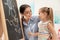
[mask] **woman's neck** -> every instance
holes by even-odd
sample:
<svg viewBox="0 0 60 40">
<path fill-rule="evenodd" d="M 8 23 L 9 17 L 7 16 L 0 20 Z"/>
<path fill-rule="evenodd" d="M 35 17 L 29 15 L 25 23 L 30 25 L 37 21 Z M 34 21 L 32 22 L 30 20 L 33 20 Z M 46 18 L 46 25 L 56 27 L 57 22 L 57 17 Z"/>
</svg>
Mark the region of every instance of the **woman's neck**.
<svg viewBox="0 0 60 40">
<path fill-rule="evenodd" d="M 24 20 L 28 25 L 29 20 L 30 19 L 24 19 Z"/>
</svg>

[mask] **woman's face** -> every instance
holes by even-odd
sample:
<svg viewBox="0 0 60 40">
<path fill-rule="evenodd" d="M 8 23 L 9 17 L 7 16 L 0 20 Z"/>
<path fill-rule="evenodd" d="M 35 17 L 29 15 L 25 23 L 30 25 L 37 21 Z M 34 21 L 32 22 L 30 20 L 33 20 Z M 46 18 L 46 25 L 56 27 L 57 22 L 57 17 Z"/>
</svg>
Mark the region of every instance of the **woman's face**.
<svg viewBox="0 0 60 40">
<path fill-rule="evenodd" d="M 30 19 L 32 14 L 31 9 L 30 7 L 27 7 L 24 12 L 23 16 L 25 17 L 23 18 Z"/>
<path fill-rule="evenodd" d="M 39 10 L 39 16 L 42 21 L 44 19 L 47 18 L 47 13 L 45 12 L 40 12 Z"/>
</svg>

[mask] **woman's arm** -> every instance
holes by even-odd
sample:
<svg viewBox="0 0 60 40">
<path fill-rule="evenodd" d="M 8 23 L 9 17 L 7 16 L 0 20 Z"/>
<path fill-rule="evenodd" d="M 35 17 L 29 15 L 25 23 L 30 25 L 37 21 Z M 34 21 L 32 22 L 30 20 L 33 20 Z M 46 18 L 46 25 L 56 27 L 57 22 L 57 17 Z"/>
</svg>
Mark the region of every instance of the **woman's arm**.
<svg viewBox="0 0 60 40">
<path fill-rule="evenodd" d="M 53 27 L 53 24 L 52 23 L 48 23 L 48 27 L 49 31 L 52 35 L 52 40 L 57 40 L 57 36 L 55 31 Z"/>
</svg>

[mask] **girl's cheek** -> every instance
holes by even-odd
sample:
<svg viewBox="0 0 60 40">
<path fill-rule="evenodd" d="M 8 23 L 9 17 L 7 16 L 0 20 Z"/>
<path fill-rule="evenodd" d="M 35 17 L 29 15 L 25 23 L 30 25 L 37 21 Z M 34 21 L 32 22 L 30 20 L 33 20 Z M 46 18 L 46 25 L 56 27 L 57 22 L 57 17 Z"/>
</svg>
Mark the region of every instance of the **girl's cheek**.
<svg viewBox="0 0 60 40">
<path fill-rule="evenodd" d="M 42 15 L 39 15 L 40 18 L 42 18 Z"/>
</svg>

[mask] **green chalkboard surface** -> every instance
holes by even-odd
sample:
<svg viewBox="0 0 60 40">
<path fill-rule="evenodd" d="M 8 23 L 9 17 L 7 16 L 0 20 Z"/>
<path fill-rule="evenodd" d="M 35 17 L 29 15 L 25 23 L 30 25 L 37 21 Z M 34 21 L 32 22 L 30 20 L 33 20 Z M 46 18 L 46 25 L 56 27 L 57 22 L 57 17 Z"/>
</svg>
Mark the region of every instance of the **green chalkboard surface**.
<svg viewBox="0 0 60 40">
<path fill-rule="evenodd" d="M 22 38 L 23 38 L 22 32 L 20 24 L 19 16 L 17 7 L 16 0 L 2 0 L 4 11 L 6 23 L 7 27 L 8 35 L 9 40 L 18 40 Z"/>
</svg>

